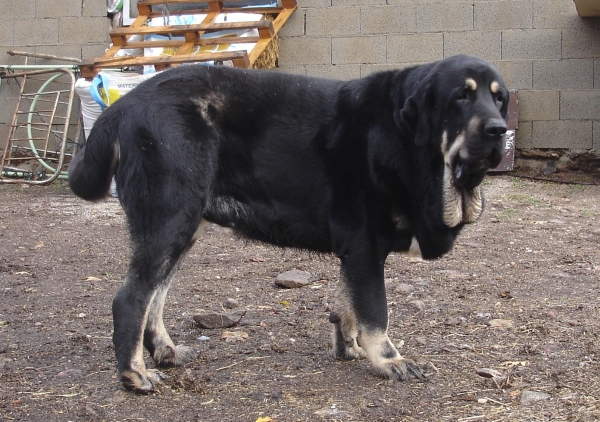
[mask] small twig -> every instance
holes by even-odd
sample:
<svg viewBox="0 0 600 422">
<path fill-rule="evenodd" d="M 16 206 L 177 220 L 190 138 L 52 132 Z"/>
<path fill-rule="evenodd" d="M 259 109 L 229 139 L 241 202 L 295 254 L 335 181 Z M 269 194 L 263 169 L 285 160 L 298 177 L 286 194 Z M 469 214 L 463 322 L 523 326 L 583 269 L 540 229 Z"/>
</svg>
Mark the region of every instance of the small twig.
<svg viewBox="0 0 600 422">
<path fill-rule="evenodd" d="M 55 365 L 51 365 L 43 367 L 38 368 L 32 367 L 25 367 L 24 370 L 30 370 L 39 371 L 45 369 L 51 368 L 57 366 L 56 363 Z"/>
<path fill-rule="evenodd" d="M 245 360 L 226 366 L 215 369 L 215 371 L 219 371 L 233 367 L 245 362 L 247 361 Z"/>
<path fill-rule="evenodd" d="M 478 416 L 474 416 L 458 419 L 459 422 L 474 421 L 482 420 L 486 418 L 486 415 L 476 415 Z"/>
<path fill-rule="evenodd" d="M 434 362 L 429 361 L 429 363 L 428 361 L 429 365 L 431 365 L 436 372 L 437 373 L 439 374 L 440 372 L 437 367 L 432 363 Z"/>
<path fill-rule="evenodd" d="M 501 402 L 493 399 L 492 398 L 484 397 L 485 400 L 498 404 L 504 406 L 509 406 L 508 404 L 504 403 Z"/>
<path fill-rule="evenodd" d="M 266 356 L 262 357 L 250 357 L 242 361 L 237 362 L 230 365 L 215 369 L 215 371 L 219 371 L 233 367 L 248 361 L 253 360 L 265 359 L 271 357 L 269 356 Z"/>
</svg>

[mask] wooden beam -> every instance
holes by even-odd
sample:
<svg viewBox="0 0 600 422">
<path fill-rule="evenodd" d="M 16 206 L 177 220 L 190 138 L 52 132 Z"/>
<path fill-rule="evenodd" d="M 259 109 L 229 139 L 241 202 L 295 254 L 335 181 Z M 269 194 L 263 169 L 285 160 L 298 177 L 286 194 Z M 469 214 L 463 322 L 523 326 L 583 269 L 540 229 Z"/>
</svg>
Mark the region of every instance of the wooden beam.
<svg viewBox="0 0 600 422">
<path fill-rule="evenodd" d="M 581 17 L 596 17 L 600 16 L 600 0 L 574 0 L 575 5 L 578 13 Z"/>
<path fill-rule="evenodd" d="M 183 34 L 194 31 L 215 32 L 227 30 L 241 30 L 245 29 L 249 30 L 254 29 L 263 30 L 267 30 L 270 34 L 274 35 L 274 30 L 271 21 L 266 21 L 254 22 L 235 22 L 203 24 L 179 25 L 156 26 L 130 27 L 117 28 L 111 31 L 110 35 L 114 42 L 117 39 L 132 35 L 167 34 Z"/>
</svg>

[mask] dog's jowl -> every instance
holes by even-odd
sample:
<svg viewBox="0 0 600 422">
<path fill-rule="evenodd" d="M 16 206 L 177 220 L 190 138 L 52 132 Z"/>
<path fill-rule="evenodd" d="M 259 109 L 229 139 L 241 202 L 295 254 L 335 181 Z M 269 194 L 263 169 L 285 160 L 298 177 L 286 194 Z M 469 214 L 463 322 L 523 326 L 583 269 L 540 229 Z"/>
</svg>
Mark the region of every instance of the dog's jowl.
<svg viewBox="0 0 600 422">
<path fill-rule="evenodd" d="M 106 196 L 113 174 L 128 223 L 134 250 L 124 283 L 113 301 L 114 341 L 119 373 L 126 388 L 141 392 L 151 391 L 160 379 L 160 372 L 146 368 L 142 354 L 145 347 L 159 366 L 184 364 L 197 357 L 192 348 L 174 345 L 162 321 L 165 297 L 182 257 L 197 239 L 197 230 L 203 220 L 226 226 L 247 237 L 277 245 L 335 254 L 341 261 L 340 281 L 332 314 L 334 353 L 343 360 L 365 356 L 377 374 L 391 379 L 421 378 L 424 374 L 414 362 L 401 356 L 387 336 L 388 314 L 384 281 L 384 263 L 390 251 L 405 251 L 433 260 L 449 251 L 462 227 L 478 219 L 484 205 L 479 186 L 487 170 L 499 164 L 504 149 L 508 93 L 501 76 L 492 65 L 471 56 L 455 56 L 438 62 L 397 71 L 384 72 L 347 82 L 269 72 L 205 66 L 184 66 L 166 71 L 143 83 L 106 110 L 97 121 L 85 148 L 76 156 L 70 168 L 69 185 L 79 197 L 96 201 Z"/>
</svg>

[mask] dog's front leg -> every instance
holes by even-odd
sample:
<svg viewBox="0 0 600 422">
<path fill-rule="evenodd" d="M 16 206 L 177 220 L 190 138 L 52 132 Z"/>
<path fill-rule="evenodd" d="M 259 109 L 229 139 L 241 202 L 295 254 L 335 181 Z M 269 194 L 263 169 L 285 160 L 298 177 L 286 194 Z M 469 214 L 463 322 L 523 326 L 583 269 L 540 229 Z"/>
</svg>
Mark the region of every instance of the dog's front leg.
<svg viewBox="0 0 600 422">
<path fill-rule="evenodd" d="M 330 316 L 330 320 L 334 325 L 334 352 L 339 359 L 354 359 L 360 356 L 366 356 L 377 374 L 386 378 L 404 380 L 411 378 L 423 378 L 424 374 L 414 361 L 402 357 L 388 337 L 388 315 L 384 279 L 384 264 L 385 258 L 369 256 L 375 254 L 349 254 L 341 257 L 341 278 L 334 302 L 334 310 Z"/>
</svg>

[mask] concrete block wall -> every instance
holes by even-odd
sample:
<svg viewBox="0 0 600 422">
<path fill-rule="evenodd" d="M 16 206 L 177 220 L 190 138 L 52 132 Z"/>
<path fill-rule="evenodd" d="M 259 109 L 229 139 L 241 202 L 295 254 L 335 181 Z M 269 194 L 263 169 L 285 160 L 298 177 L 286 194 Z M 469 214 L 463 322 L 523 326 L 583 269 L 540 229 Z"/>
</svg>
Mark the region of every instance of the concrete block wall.
<svg viewBox="0 0 600 422">
<path fill-rule="evenodd" d="M 6 50 L 15 50 L 79 58 L 95 57 L 103 54 L 110 41 L 108 34 L 111 24 L 106 12 L 106 0 L 1 0 L 0 27 L 0 65 L 17 64 L 24 64 L 24 57 L 6 55 Z M 0 88 L 0 150 L 4 147 L 9 125 L 16 105 L 15 101 L 18 95 L 18 87 L 16 83 L 3 82 Z M 30 59 L 28 64 L 54 64 L 62 62 Z"/>
<path fill-rule="evenodd" d="M 280 71 L 346 79 L 357 78 L 381 70 L 394 69 L 440 59 L 459 53 L 475 54 L 496 64 L 510 87 L 520 91 L 520 119 L 517 141 L 517 148 L 554 148 L 600 150 L 600 18 L 582 18 L 577 15 L 573 0 L 298 0 L 299 7 L 281 32 Z M 110 20 L 106 17 L 106 0 L 2 0 L 3 12 L 0 16 L 0 64 L 22 63 L 22 59 L 5 55 L 4 50 L 15 49 L 84 58 L 100 56 L 109 43 Z M 4 84 L 0 89 L 0 146 L 5 139 L 6 125 L 12 116 L 13 106 L 5 106 L 16 94 L 16 84 Z"/>
<path fill-rule="evenodd" d="M 493 62 L 501 71 L 509 87 L 519 91 L 520 105 L 520 120 L 517 135 L 517 149 L 556 148 L 600 151 L 600 18 L 580 18 L 572 0 L 298 0 L 299 8 L 281 32 L 280 69 L 287 72 L 346 79 L 362 77 L 376 71 L 399 68 L 435 60 L 461 53 L 473 54 Z"/>
</svg>

